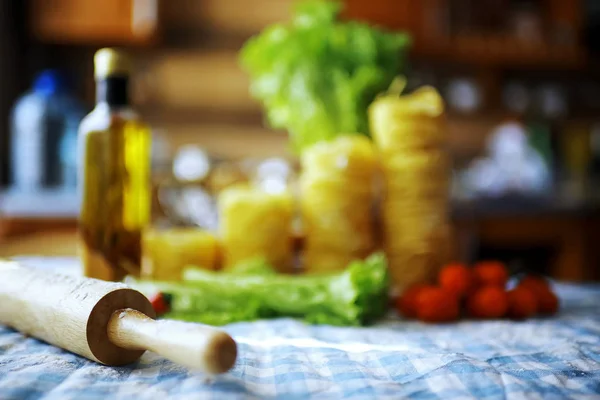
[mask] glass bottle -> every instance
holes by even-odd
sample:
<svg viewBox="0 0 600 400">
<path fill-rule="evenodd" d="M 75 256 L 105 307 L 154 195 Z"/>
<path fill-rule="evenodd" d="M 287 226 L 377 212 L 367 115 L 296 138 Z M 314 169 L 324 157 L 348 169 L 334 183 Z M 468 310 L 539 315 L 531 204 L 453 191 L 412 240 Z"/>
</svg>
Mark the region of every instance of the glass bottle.
<svg viewBox="0 0 600 400">
<path fill-rule="evenodd" d="M 81 259 L 85 276 L 99 279 L 117 281 L 128 275 L 139 276 L 141 261 L 141 235 L 150 218 L 151 193 L 150 180 L 151 146 L 151 131 L 130 106 L 128 88 L 131 64 L 127 55 L 115 49 L 101 49 L 95 54 L 96 106 L 84 119 L 80 125 L 78 142 L 81 204 L 79 227 L 80 240 L 79 245 Z"/>
</svg>

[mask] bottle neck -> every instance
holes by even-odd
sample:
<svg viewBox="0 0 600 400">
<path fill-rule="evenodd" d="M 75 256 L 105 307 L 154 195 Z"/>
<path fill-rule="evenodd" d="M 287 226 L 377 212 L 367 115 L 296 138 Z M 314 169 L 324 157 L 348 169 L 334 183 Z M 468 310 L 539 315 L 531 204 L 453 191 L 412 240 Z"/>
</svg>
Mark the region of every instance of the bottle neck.
<svg viewBox="0 0 600 400">
<path fill-rule="evenodd" d="M 96 104 L 105 104 L 112 108 L 121 108 L 129 106 L 128 77 L 118 76 L 111 76 L 103 78 L 98 78 L 96 81 Z"/>
</svg>

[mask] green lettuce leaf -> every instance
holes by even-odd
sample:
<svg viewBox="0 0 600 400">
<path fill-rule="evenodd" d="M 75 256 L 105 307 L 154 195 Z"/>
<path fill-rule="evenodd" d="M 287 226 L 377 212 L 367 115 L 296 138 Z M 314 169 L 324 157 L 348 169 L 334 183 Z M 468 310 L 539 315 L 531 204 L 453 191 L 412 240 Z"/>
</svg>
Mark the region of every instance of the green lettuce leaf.
<svg viewBox="0 0 600 400">
<path fill-rule="evenodd" d="M 290 317 L 303 319 L 310 323 L 338 325 L 365 325 L 382 316 L 386 310 L 389 281 L 385 256 L 379 252 L 363 260 L 358 260 L 351 263 L 346 270 L 336 274 L 301 276 L 265 274 L 266 268 L 255 274 L 246 274 L 215 272 L 194 268 L 185 269 L 183 283 L 139 281 L 129 282 L 134 288 L 149 296 L 158 292 L 169 294 L 172 298 L 171 311 L 164 317 L 217 325 L 234 322 L 276 317 Z"/>
<path fill-rule="evenodd" d="M 377 94 L 385 90 L 396 76 L 403 72 L 406 50 L 409 43 L 408 35 L 401 33 L 391 33 L 354 21 L 338 21 L 341 6 L 340 2 L 312 0 L 298 3 L 292 21 L 287 24 L 273 24 L 247 42 L 242 49 L 240 56 L 242 67 L 249 73 L 251 80 L 250 93 L 262 103 L 268 123 L 274 128 L 288 130 L 294 150 L 299 151 L 319 141 L 331 139 L 340 134 L 357 133 L 368 134 L 367 108 Z"/>
</svg>

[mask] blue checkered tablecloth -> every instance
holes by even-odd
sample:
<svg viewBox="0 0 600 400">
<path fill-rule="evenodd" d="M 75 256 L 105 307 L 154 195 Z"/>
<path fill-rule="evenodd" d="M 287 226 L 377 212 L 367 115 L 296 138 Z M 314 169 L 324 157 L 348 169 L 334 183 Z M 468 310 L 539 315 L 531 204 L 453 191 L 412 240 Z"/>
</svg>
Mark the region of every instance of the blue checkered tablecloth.
<svg viewBox="0 0 600 400">
<path fill-rule="evenodd" d="M 484 322 L 466 321 L 449 325 L 427 325 L 390 318 L 376 326 L 367 328 L 337 328 L 325 326 L 310 326 L 288 319 L 233 324 L 225 328 L 239 343 L 239 359 L 233 371 L 218 377 L 209 377 L 186 369 L 147 352 L 136 365 L 125 367 L 105 367 L 0 326 L 0 399 L 161 399 L 266 399 L 270 398 L 293 399 L 315 398 L 320 399 L 398 399 L 410 397 L 428 399 L 529 399 L 600 398 L 600 286 L 569 285 L 557 284 L 556 289 L 562 301 L 561 313 L 554 318 L 529 320 L 524 322 L 498 321 Z M 43 266 L 61 266 L 67 271 L 77 267 L 71 259 L 31 259 L 28 263 Z"/>
</svg>

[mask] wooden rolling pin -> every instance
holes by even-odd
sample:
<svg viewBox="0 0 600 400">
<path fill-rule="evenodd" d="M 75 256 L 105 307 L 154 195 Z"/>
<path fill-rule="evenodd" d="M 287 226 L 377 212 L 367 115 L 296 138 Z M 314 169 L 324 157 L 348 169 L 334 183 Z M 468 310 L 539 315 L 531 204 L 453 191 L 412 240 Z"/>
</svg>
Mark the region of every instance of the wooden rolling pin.
<svg viewBox="0 0 600 400">
<path fill-rule="evenodd" d="M 234 365 L 237 355 L 237 344 L 228 334 L 214 328 L 197 324 L 166 320 L 154 321 L 155 313 L 149 301 L 145 296 L 123 284 L 60 274 L 46 270 L 21 266 L 16 262 L 0 260 L 0 322 L 21 332 L 95 361 L 108 365 L 122 365 L 134 362 L 147 350 L 155 352 L 177 363 L 211 374 L 225 373 Z"/>
</svg>

